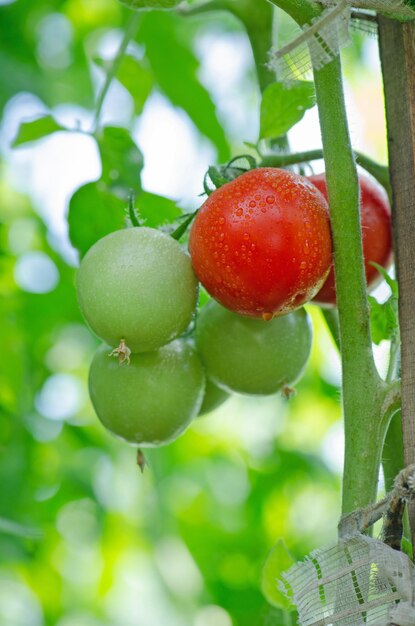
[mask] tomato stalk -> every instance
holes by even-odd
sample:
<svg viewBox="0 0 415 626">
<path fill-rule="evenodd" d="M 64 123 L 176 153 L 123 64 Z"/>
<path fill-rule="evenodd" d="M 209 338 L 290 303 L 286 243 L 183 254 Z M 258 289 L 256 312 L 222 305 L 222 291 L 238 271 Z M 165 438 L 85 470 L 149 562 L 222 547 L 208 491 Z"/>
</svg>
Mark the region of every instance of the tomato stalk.
<svg viewBox="0 0 415 626">
<path fill-rule="evenodd" d="M 140 18 L 140 13 L 134 13 L 127 24 L 125 31 L 117 52 L 106 75 L 103 86 L 98 96 L 94 118 L 94 131 L 96 132 L 99 127 L 100 118 L 104 102 L 112 82 L 116 75 L 129 43 L 134 36 L 137 30 Z"/>
<path fill-rule="evenodd" d="M 316 160 L 323 159 L 323 150 L 319 149 L 296 153 L 280 154 L 271 154 L 263 156 L 260 163 L 260 167 L 285 167 L 289 165 L 308 162 Z M 389 168 L 378 163 L 369 157 L 357 151 L 353 152 L 356 164 L 359 165 L 375 178 L 386 190 L 390 200 L 391 194 L 389 176 Z"/>
<path fill-rule="evenodd" d="M 314 76 L 324 155 L 329 203 L 331 215 L 342 365 L 342 394 L 345 429 L 345 455 L 343 481 L 342 508 L 343 515 L 375 500 L 382 447 L 388 423 L 397 401 L 398 390 L 392 391 L 387 383 L 383 382 L 376 369 L 372 349 L 359 213 L 359 190 L 355 159 L 350 142 L 343 90 L 340 56 L 338 55 L 322 68 L 314 70 Z M 274 4 L 285 10 L 303 27 L 322 11 L 317 5 L 299 0 L 273 0 Z"/>
<path fill-rule="evenodd" d="M 203 3 L 179 9 L 180 13 L 186 15 L 196 15 L 216 11 L 226 11 L 231 13 L 240 20 L 246 31 L 251 46 L 255 64 L 259 87 L 262 95 L 267 86 L 276 81 L 275 71 L 269 66 L 269 53 L 273 46 L 273 8 L 271 3 L 266 0 L 209 0 Z M 286 150 L 288 146 L 286 135 L 272 141 L 273 147 L 279 150 Z"/>
</svg>

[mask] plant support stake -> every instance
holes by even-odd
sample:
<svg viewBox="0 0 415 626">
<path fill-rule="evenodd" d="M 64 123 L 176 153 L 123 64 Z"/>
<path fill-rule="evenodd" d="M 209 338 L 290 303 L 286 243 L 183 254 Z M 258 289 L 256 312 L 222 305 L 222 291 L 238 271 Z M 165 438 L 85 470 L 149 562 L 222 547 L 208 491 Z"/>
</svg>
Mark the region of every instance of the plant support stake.
<svg viewBox="0 0 415 626">
<path fill-rule="evenodd" d="M 399 316 L 402 347 L 401 352 L 402 392 L 402 419 L 404 454 L 405 465 L 415 463 L 415 273 L 413 253 L 415 241 L 415 24 L 410 22 L 405 24 L 379 16 L 380 51 L 384 84 L 390 170 L 392 189 L 393 210 L 392 215 L 395 257 L 399 287 Z M 415 537 L 415 508 L 413 504 L 409 509 L 412 540 L 413 546 Z"/>
</svg>

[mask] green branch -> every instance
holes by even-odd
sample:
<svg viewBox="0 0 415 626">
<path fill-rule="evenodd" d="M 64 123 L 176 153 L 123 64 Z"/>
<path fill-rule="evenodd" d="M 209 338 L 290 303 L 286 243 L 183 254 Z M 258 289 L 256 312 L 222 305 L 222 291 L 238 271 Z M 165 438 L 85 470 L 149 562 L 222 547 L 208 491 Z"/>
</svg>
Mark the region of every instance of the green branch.
<svg viewBox="0 0 415 626">
<path fill-rule="evenodd" d="M 316 160 L 323 159 L 323 149 L 316 149 L 314 150 L 288 154 L 274 154 L 264 155 L 260 163 L 260 167 L 283 167 L 294 164 L 308 162 Z M 356 164 L 359 165 L 375 178 L 386 190 L 390 197 L 389 168 L 376 162 L 369 157 L 357 151 L 353 152 Z"/>
<path fill-rule="evenodd" d="M 342 368 L 342 395 L 345 426 L 345 463 L 344 467 L 342 509 L 343 514 L 364 506 L 375 500 L 376 494 L 381 451 L 385 433 L 385 428 L 381 417 L 388 386 L 380 378 L 375 366 L 372 349 L 359 213 L 359 190 L 355 159 L 351 146 L 344 99 L 340 59 L 338 55 L 322 68 L 314 70 L 314 76 L 322 139 L 333 239 L 337 306 L 338 304 Z M 302 26 L 308 24 L 323 11 L 322 7 L 304 0 L 272 0 L 274 4 L 285 10 Z"/>
<path fill-rule="evenodd" d="M 129 43 L 134 36 L 138 27 L 140 17 L 140 13 L 134 13 L 128 23 L 118 50 L 106 75 L 105 81 L 97 100 L 93 126 L 95 132 L 97 131 L 104 102 L 111 84 L 116 75 Z"/>
</svg>

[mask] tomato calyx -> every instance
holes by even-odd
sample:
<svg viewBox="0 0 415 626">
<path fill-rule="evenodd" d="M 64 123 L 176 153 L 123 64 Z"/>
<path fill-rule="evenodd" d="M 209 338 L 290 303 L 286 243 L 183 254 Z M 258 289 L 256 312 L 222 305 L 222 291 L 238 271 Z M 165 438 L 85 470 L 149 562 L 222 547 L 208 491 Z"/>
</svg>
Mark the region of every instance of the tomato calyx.
<svg viewBox="0 0 415 626">
<path fill-rule="evenodd" d="M 281 393 L 281 395 L 284 399 L 289 400 L 296 395 L 297 392 L 295 388 L 288 385 L 286 385 L 282 388 Z"/>
<path fill-rule="evenodd" d="M 126 344 L 125 339 L 122 338 L 118 347 L 112 350 L 112 352 L 107 356 L 112 357 L 118 357 L 119 364 L 121 365 L 125 362 L 128 366 L 130 363 L 131 350 Z"/>
<path fill-rule="evenodd" d="M 252 155 L 246 154 L 242 154 L 233 158 L 225 165 L 210 166 L 206 173 L 203 181 L 204 193 L 208 196 L 214 191 L 225 184 L 231 181 L 250 170 L 258 168 L 258 164 L 256 160 Z M 234 166 L 233 164 L 242 159 L 245 160 L 249 166 L 247 167 Z"/>
<path fill-rule="evenodd" d="M 148 466 L 148 463 L 145 456 L 143 452 L 139 447 L 137 450 L 136 463 L 139 468 L 142 475 L 144 472 L 145 467 Z"/>
</svg>

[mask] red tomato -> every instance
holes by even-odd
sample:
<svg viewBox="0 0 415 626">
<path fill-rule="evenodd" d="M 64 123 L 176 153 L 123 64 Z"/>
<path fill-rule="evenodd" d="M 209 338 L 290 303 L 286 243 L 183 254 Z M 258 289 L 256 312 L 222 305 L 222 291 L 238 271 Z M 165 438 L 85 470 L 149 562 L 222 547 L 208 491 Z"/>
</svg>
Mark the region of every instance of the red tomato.
<svg viewBox="0 0 415 626">
<path fill-rule="evenodd" d="M 362 231 L 362 238 L 366 277 L 367 284 L 369 289 L 375 287 L 380 278 L 380 274 L 369 262 L 375 262 L 386 268 L 392 260 L 392 246 L 391 211 L 386 192 L 377 182 L 366 176 L 359 174 L 360 198 L 360 212 Z M 328 305 L 335 305 L 336 299 L 334 271 L 333 266 L 323 286 L 314 299 L 316 303 Z M 325 173 L 308 177 L 311 182 L 320 190 L 327 199 L 327 193 Z"/>
<path fill-rule="evenodd" d="M 295 310 L 311 299 L 318 292 L 328 273 L 332 262 L 332 248 L 328 207 L 325 198 L 306 178 L 285 170 L 274 168 L 259 168 L 247 172 L 213 192 L 202 206 L 193 224 L 190 234 L 189 249 L 197 276 L 208 292 L 225 307 L 242 315 L 267 319 Z"/>
</svg>

